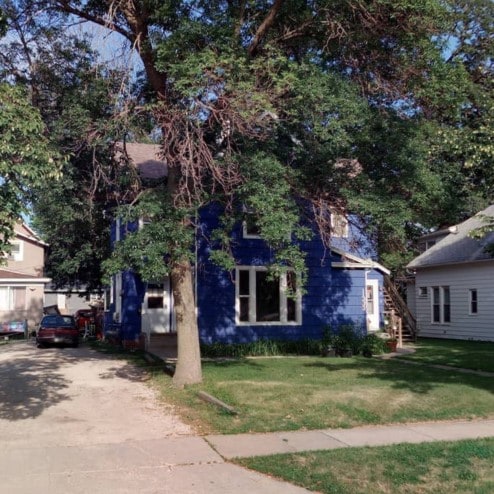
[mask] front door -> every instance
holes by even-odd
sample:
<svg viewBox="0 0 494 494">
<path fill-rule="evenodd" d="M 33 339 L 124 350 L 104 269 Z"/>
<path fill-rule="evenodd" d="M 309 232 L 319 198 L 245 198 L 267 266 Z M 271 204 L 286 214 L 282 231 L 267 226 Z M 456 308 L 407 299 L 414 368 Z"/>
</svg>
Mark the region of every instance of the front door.
<svg viewBox="0 0 494 494">
<path fill-rule="evenodd" d="M 379 330 L 379 299 L 378 292 L 379 286 L 377 280 L 367 280 L 366 285 L 366 305 L 367 323 L 367 327 L 368 331 L 375 331 Z"/>
<path fill-rule="evenodd" d="M 171 311 L 170 281 L 169 277 L 165 277 L 160 283 L 148 283 L 147 286 L 142 307 L 142 330 L 149 335 L 156 334 L 167 333 L 171 331 L 170 317 Z"/>
</svg>

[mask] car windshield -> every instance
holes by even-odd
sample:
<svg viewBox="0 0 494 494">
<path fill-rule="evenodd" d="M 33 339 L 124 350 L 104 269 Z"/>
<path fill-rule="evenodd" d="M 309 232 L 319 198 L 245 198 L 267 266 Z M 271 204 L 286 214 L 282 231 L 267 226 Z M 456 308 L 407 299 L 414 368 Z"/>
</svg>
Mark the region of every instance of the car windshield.
<svg viewBox="0 0 494 494">
<path fill-rule="evenodd" d="M 50 315 L 42 319 L 41 325 L 45 327 L 73 327 L 74 323 L 72 317 L 68 316 L 54 315 Z"/>
</svg>

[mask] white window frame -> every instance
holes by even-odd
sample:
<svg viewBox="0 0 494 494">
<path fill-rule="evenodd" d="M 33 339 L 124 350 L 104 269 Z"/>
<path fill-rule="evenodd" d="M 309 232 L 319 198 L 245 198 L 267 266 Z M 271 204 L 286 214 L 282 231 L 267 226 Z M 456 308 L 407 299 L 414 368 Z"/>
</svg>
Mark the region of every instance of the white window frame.
<svg viewBox="0 0 494 494">
<path fill-rule="evenodd" d="M 476 289 L 469 289 L 469 315 L 473 316 L 477 316 L 479 312 L 478 307 L 479 303 L 478 296 L 478 290 Z M 475 303 L 475 311 L 473 310 L 473 306 Z M 474 296 L 475 293 L 475 298 Z"/>
<path fill-rule="evenodd" d="M 138 229 L 139 231 L 143 229 L 145 225 L 150 224 L 151 224 L 151 220 L 150 217 L 146 216 L 147 217 L 140 217 L 138 221 Z"/>
<path fill-rule="evenodd" d="M 288 294 L 286 273 L 280 274 L 280 321 L 256 321 L 257 314 L 256 313 L 256 272 L 268 272 L 267 268 L 263 266 L 236 266 L 235 287 L 235 315 L 236 325 L 241 326 L 282 326 L 291 325 L 296 326 L 302 324 L 302 299 L 300 287 L 298 285 L 299 276 L 296 274 L 297 284 L 295 299 L 295 321 L 287 321 L 288 313 L 287 306 Z M 247 296 L 249 299 L 249 321 L 240 321 L 240 271 L 249 271 L 249 293 Z"/>
<path fill-rule="evenodd" d="M 349 225 L 348 218 L 344 214 L 336 212 L 331 212 L 331 236 L 339 238 L 348 238 L 349 234 Z"/>
<path fill-rule="evenodd" d="M 20 240 L 13 240 L 10 242 L 12 247 L 15 246 L 19 246 L 19 248 L 17 252 L 11 251 L 8 255 L 8 260 L 14 261 L 18 262 L 23 261 L 24 255 L 23 257 L 24 251 L 24 242 Z"/>
<path fill-rule="evenodd" d="M 261 239 L 261 237 L 259 234 L 249 233 L 248 228 L 248 223 L 245 219 L 242 223 L 242 235 L 244 239 Z"/>
<path fill-rule="evenodd" d="M 431 324 L 439 324 L 443 325 L 451 323 L 451 291 L 449 286 L 432 286 L 431 289 L 431 299 L 430 303 L 431 309 Z M 434 307 L 435 305 L 439 305 L 438 320 L 435 320 Z M 446 306 L 450 307 L 449 308 L 449 318 L 447 321 L 446 314 Z M 449 304 L 446 303 L 446 294 L 448 292 Z M 436 292 L 439 296 L 438 304 L 436 304 Z"/>
</svg>

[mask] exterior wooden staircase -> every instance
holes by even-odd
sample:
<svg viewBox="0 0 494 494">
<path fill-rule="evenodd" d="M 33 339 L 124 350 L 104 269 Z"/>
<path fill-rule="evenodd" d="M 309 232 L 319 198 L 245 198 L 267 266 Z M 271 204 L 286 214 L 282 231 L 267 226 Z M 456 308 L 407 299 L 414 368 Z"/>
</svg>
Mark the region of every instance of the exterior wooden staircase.
<svg viewBox="0 0 494 494">
<path fill-rule="evenodd" d="M 403 299 L 389 276 L 384 276 L 384 312 L 385 318 L 388 323 L 386 328 L 390 335 L 405 342 L 411 342 L 416 340 L 417 336 L 417 329 L 416 320 Z"/>
</svg>

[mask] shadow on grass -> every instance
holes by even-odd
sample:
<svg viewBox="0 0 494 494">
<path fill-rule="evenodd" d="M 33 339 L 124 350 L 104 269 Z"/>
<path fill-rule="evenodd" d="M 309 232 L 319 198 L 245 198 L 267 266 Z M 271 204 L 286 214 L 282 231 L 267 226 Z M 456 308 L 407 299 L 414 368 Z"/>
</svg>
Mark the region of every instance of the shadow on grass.
<svg viewBox="0 0 494 494">
<path fill-rule="evenodd" d="M 335 358 L 325 362 L 315 362 L 303 364 L 304 367 L 324 369 L 331 373 L 341 371 L 353 370 L 358 372 L 357 378 L 364 380 L 376 379 L 390 382 L 393 389 L 406 390 L 419 394 L 426 394 L 439 387 L 450 384 L 460 384 L 494 393 L 494 378 L 461 373 L 454 370 L 445 370 L 432 368 L 425 366 L 415 366 L 395 360 L 365 359 L 361 358 L 341 359 Z"/>
</svg>

